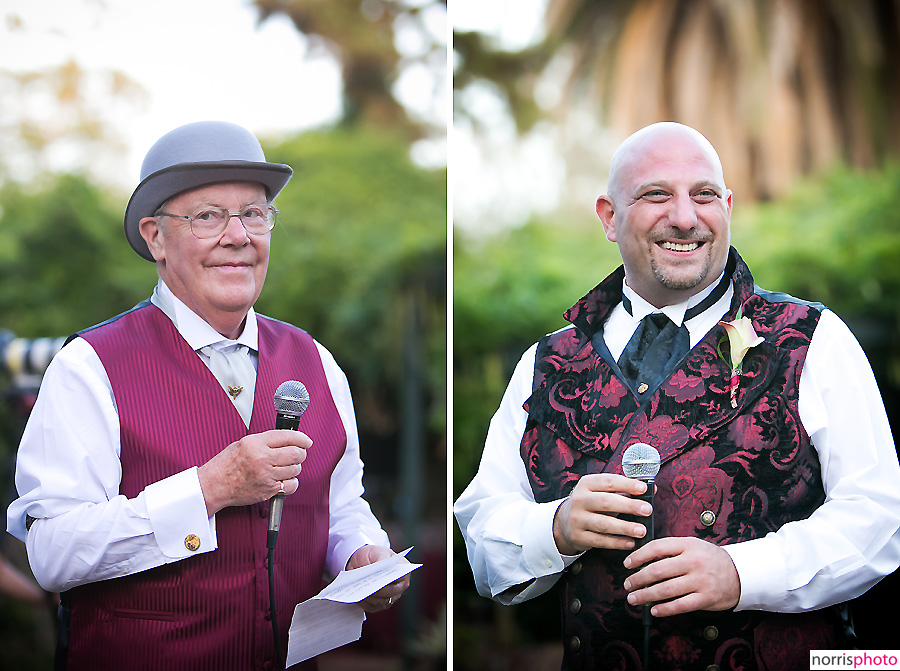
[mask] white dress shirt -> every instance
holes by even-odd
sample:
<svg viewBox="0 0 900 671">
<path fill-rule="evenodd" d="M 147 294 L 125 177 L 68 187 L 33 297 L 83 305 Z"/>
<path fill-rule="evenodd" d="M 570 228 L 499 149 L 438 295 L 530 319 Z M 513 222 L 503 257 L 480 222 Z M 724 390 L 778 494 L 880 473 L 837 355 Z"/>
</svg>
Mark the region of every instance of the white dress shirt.
<svg viewBox="0 0 900 671">
<path fill-rule="evenodd" d="M 825 309 L 812 338 L 799 382 L 799 414 L 819 457 L 827 501 L 807 520 L 792 522 L 762 538 L 726 546 L 740 577 L 741 594 L 737 610 L 755 609 L 779 612 L 799 612 L 853 599 L 900 566 L 900 469 L 884 406 L 867 359 L 852 333 L 834 313 Z M 528 415 L 521 406 L 531 394 L 537 344 L 522 356 L 491 424 L 478 472 L 453 508 L 465 542 L 479 593 L 505 604 L 518 603 L 547 591 L 577 557 L 560 555 L 552 534 L 552 522 L 561 500 L 537 504 L 519 450 Z M 681 304 L 657 310 L 625 285 L 623 291 L 632 300 L 632 316 L 620 304 L 612 309 L 604 329 L 604 339 L 613 357 L 617 360 L 644 315 L 661 310 L 679 326 L 687 309 L 703 300 L 706 291 Z M 710 308 L 686 323 L 693 347 L 726 314 L 734 291 L 730 290 Z"/>
<path fill-rule="evenodd" d="M 208 517 L 196 467 L 151 484 L 132 500 L 118 493 L 121 480 L 119 417 L 109 381 L 98 355 L 84 339 L 76 338 L 54 357 L 46 371 L 17 453 L 16 484 L 20 496 L 8 509 L 8 532 L 26 542 L 31 569 L 42 588 L 55 592 L 96 581 L 128 575 L 217 548 L 215 517 Z M 359 547 L 367 544 L 389 546 L 388 538 L 363 498 L 362 467 L 352 399 L 346 377 L 328 351 L 316 342 L 330 390 L 347 435 L 347 446 L 331 477 L 329 499 L 330 517 L 326 575 L 335 576 Z M 225 348 L 245 343 L 255 354 L 258 350 L 257 314 L 251 309 L 238 341 L 228 341 L 180 301 L 161 280 L 150 300 L 164 311 L 193 350 L 209 345 Z M 200 536 L 200 549 L 193 553 L 185 548 L 184 539 L 188 532 Z M 26 532 L 26 515 L 36 519 Z"/>
</svg>

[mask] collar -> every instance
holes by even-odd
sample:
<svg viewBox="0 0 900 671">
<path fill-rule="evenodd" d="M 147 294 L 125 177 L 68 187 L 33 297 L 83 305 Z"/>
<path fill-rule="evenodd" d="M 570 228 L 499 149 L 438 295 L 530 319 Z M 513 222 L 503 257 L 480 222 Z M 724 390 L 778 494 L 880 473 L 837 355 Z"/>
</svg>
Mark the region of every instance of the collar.
<svg viewBox="0 0 900 671">
<path fill-rule="evenodd" d="M 595 333 L 602 328 L 611 310 L 622 303 L 624 280 L 624 266 L 618 268 L 567 311 L 564 317 L 586 335 L 589 340 Z M 733 290 L 730 312 L 734 312 L 741 305 L 753 296 L 754 288 L 752 275 L 735 248 L 731 247 L 724 274 Z"/>
<path fill-rule="evenodd" d="M 730 274 L 727 278 L 724 270 L 717 281 L 698 293 L 679 303 L 657 308 L 645 300 L 623 281 L 622 301 L 624 308 L 635 320 L 639 321 L 649 314 L 662 313 L 678 326 L 699 316 L 716 304 L 727 292 L 730 286 Z"/>
<path fill-rule="evenodd" d="M 197 350 L 209 345 L 217 345 L 221 348 L 230 345 L 241 344 L 245 345 L 253 351 L 258 353 L 258 328 L 255 310 L 251 307 L 246 317 L 244 329 L 239 337 L 235 340 L 226 339 L 204 320 L 175 296 L 161 278 L 158 283 L 150 299 L 173 323 L 178 331 L 192 349 Z"/>
</svg>

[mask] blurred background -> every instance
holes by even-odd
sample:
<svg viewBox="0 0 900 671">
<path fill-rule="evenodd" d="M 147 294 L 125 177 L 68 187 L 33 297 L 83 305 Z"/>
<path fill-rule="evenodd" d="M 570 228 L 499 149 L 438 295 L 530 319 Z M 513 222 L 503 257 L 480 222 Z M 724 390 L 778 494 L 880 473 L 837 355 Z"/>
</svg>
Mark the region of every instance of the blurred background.
<svg viewBox="0 0 900 671">
<path fill-rule="evenodd" d="M 476 471 L 488 425 L 521 352 L 543 335 L 565 325 L 562 313 L 621 263 L 617 247 L 606 241 L 594 211 L 594 201 L 605 191 L 609 158 L 618 144 L 632 132 L 652 122 L 673 119 L 703 131 L 720 153 L 727 183 L 734 193 L 733 241 L 761 286 L 825 303 L 850 325 L 870 359 L 896 436 L 900 419 L 900 85 L 900 4 L 894 0 L 534 0 L 485 2 L 453 0 L 453 126 L 450 157 L 453 216 L 453 499 L 459 495 Z M 505 608 L 476 594 L 459 529 L 453 528 L 454 666 L 460 670 L 557 668 L 561 655 L 558 599 L 553 592 L 516 607 Z M 894 635 L 876 614 L 899 595 L 896 577 L 890 576 L 854 604 L 861 649 L 893 647 Z"/>
<path fill-rule="evenodd" d="M 321 657 L 320 669 L 426 669 L 446 667 L 447 537 L 446 352 L 448 31 L 446 2 L 429 0 L 161 0 L 149 4 L 119 0 L 0 0 L 0 469 L 4 508 L 15 495 L 12 480 L 16 447 L 46 365 L 63 337 L 128 309 L 149 295 L 156 281 L 155 267 L 132 253 L 122 234 L 123 213 L 147 150 L 158 137 L 182 123 L 216 118 L 241 124 L 259 136 L 269 161 L 291 164 L 295 176 L 276 202 L 282 214 L 273 235 L 269 274 L 257 311 L 304 328 L 331 350 L 348 375 L 358 416 L 367 497 L 398 551 L 414 544 L 410 559 L 425 565 L 413 575 L 411 589 L 394 609 L 368 617 L 362 640 Z M 55 605 L 31 580 L 22 543 L 5 533 L 0 548 L 0 669 L 51 669 L 55 640 Z"/>
</svg>

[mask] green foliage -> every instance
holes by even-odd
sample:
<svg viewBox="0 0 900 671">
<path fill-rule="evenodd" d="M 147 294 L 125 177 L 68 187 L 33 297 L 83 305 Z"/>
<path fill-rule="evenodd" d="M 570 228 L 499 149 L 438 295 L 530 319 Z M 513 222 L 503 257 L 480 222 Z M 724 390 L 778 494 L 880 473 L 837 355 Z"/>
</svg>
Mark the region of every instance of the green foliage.
<svg viewBox="0 0 900 671">
<path fill-rule="evenodd" d="M 0 325 L 21 337 L 61 337 L 102 321 L 145 298 L 156 281 L 155 267 L 135 255 L 126 242 L 122 230 L 123 204 L 112 204 L 109 196 L 81 176 L 63 175 L 47 181 L 47 186 L 33 192 L 21 184 L 7 181 L 0 189 Z"/>
<path fill-rule="evenodd" d="M 300 325 L 329 348 L 368 396 L 357 399 L 383 409 L 384 393 L 395 397 L 401 382 L 403 352 L 413 309 L 420 313 L 425 334 L 425 373 L 430 404 L 429 426 L 442 433 L 446 423 L 446 171 L 424 171 L 410 162 L 404 143 L 383 133 L 353 127 L 318 133 L 307 133 L 280 145 L 267 147 L 268 160 L 289 163 L 295 170 L 292 180 L 276 202 L 281 213 L 272 238 L 272 256 L 266 285 L 257 307 L 262 313 Z"/>
<path fill-rule="evenodd" d="M 788 199 L 743 210 L 737 204 L 732 227 L 734 242 L 753 271 L 756 282 L 764 287 L 787 291 L 801 298 L 822 302 L 847 320 L 860 318 L 885 320 L 900 325 L 900 226 L 900 165 L 894 164 L 879 172 L 861 172 L 838 168 L 818 180 L 799 184 Z"/>
<path fill-rule="evenodd" d="M 533 222 L 523 227 L 477 243 L 457 237 L 454 247 L 454 492 L 459 495 L 476 470 L 489 420 L 498 405 L 513 368 L 524 351 L 541 336 L 567 325 L 562 314 L 574 303 L 621 263 L 616 246 L 606 240 L 600 225 L 571 223 L 560 225 Z"/>
</svg>

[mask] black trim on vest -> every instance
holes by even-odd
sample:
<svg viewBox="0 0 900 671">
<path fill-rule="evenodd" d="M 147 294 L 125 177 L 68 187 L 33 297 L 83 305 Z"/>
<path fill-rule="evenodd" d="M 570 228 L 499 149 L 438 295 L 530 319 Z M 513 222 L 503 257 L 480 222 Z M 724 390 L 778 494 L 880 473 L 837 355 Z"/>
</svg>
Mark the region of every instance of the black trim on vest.
<svg viewBox="0 0 900 671">
<path fill-rule="evenodd" d="M 825 305 L 819 302 L 803 300 L 782 292 L 777 292 L 766 290 L 754 284 L 754 294 L 766 301 L 772 303 L 789 303 L 807 306 L 818 311 L 820 313 L 826 309 Z"/>
<path fill-rule="evenodd" d="M 691 320 L 698 316 L 714 305 L 717 301 L 723 297 L 731 283 L 731 278 L 733 271 L 733 264 L 731 264 L 731 268 L 723 272 L 723 275 L 716 287 L 698 304 L 686 310 L 683 319 L 683 323 Z M 623 293 L 622 300 L 622 304 L 624 308 L 629 315 L 633 316 L 631 300 Z"/>
<path fill-rule="evenodd" d="M 83 334 L 112 323 L 136 310 L 152 305 L 152 303 L 149 298 L 143 300 L 132 308 L 113 317 L 103 322 L 81 330 L 69 336 L 66 340 L 63 346 L 68 344 L 77 337 Z"/>
<path fill-rule="evenodd" d="M 54 661 L 54 671 L 65 671 L 68 665 L 68 654 L 71 623 L 71 595 L 70 591 L 65 591 L 60 594 L 60 602 L 57 615 L 58 620 L 57 637 L 57 643 Z"/>
</svg>

